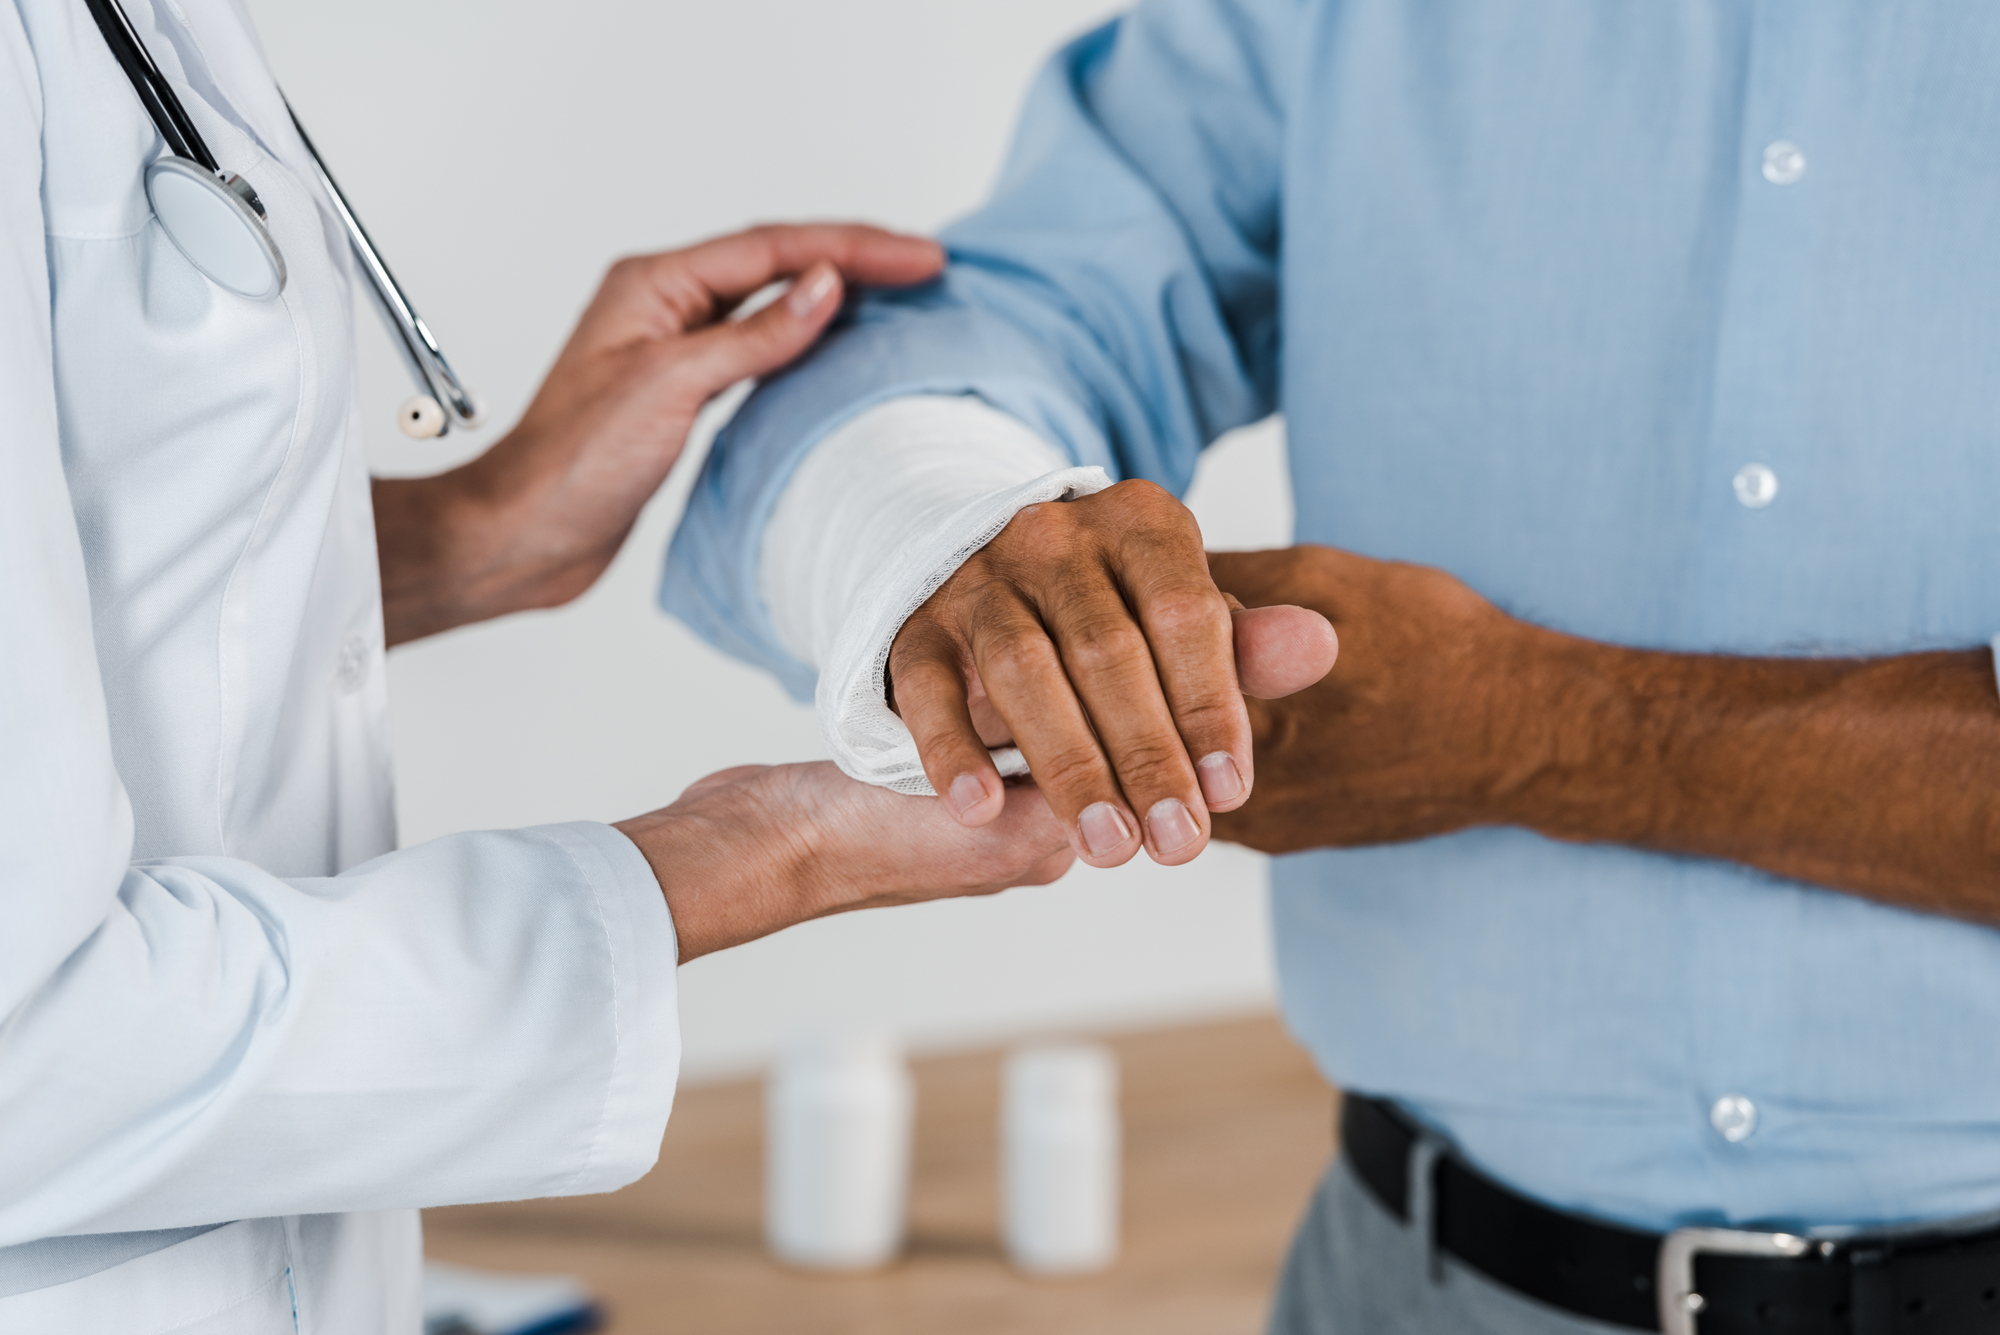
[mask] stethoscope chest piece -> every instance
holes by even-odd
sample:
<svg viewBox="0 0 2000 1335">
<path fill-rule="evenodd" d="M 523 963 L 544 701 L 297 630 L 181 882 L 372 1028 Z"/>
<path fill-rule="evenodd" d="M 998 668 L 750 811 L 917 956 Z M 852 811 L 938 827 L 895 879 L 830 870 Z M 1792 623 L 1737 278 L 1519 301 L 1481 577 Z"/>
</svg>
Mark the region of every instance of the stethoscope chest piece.
<svg viewBox="0 0 2000 1335">
<path fill-rule="evenodd" d="M 193 160 L 169 155 L 153 162 L 145 171 L 145 185 L 150 204 L 168 237 L 195 268 L 225 289 L 252 300 L 271 300 L 283 292 L 287 277 L 282 255 L 254 204 L 255 197 L 246 186 L 239 188 Z"/>
<path fill-rule="evenodd" d="M 252 300 L 273 300 L 286 288 L 287 272 L 283 257 L 266 224 L 264 206 L 245 178 L 222 170 L 168 80 L 151 57 L 118 0 L 84 0 L 109 49 L 170 152 L 144 169 L 144 182 L 149 203 L 164 232 L 195 269 L 226 290 Z M 480 423 L 479 405 L 453 371 L 434 338 L 395 281 L 294 114 L 290 117 L 318 180 L 347 233 L 352 252 L 398 342 L 421 392 L 398 411 L 399 426 L 415 438 L 441 436 L 454 425 L 471 428 Z"/>
</svg>

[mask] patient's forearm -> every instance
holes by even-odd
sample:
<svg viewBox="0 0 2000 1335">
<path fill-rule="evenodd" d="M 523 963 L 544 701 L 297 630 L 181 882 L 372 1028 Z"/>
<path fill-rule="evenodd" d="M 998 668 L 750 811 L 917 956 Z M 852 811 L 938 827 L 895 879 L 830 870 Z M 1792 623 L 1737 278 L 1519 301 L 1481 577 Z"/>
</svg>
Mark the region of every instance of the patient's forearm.
<svg viewBox="0 0 2000 1335">
<path fill-rule="evenodd" d="M 1250 603 L 1298 602 L 1326 613 L 1342 637 L 1340 662 L 1321 683 L 1288 700 L 1251 702 L 1259 781 L 1249 803 L 1216 819 L 1217 836 L 1273 852 L 1403 841 L 1480 826 L 1515 825 L 1556 837 L 1715 857 L 1900 905 L 2000 922 L 2000 700 L 1989 650 L 1971 649 L 1860 660 L 1735 657 L 1629 649 L 1554 632 L 1505 615 L 1446 572 L 1304 545 L 1283 551 L 1210 555 L 1219 585 Z"/>
<path fill-rule="evenodd" d="M 1565 839 L 1596 840 L 1727 858 L 1783 875 L 1915 908 L 2000 921 L 2000 707 L 1990 652 L 1984 649 L 1843 661 L 1719 657 L 1640 652 L 1561 637 L 1546 646 L 1543 707 L 1547 711 L 1545 760 L 1501 805 L 1512 821 Z"/>
</svg>

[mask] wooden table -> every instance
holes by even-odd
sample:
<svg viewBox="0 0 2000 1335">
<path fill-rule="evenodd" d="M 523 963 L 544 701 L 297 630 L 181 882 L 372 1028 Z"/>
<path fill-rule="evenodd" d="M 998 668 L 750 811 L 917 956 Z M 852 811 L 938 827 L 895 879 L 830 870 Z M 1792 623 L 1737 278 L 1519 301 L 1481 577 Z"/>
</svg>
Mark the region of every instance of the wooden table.
<svg viewBox="0 0 2000 1335">
<path fill-rule="evenodd" d="M 605 1301 L 615 1333 L 865 1335 L 1050 1331 L 1073 1335 L 1248 1335 L 1261 1330 L 1283 1249 L 1332 1148 L 1333 1094 L 1272 1018 L 1259 1018 L 1112 1037 L 1121 1064 L 1125 1136 L 1124 1247 L 1118 1264 L 1099 1276 L 1061 1280 L 1027 1279 L 1009 1268 L 998 1242 L 996 1164 L 999 1052 L 917 1061 L 918 1109 L 908 1249 L 902 1261 L 878 1273 L 830 1276 L 787 1269 L 768 1258 L 761 1241 L 761 1083 L 748 1081 L 683 1090 L 653 1173 L 614 1195 L 435 1210 L 425 1216 L 428 1251 L 437 1258 L 480 1267 L 581 1275 Z"/>
</svg>

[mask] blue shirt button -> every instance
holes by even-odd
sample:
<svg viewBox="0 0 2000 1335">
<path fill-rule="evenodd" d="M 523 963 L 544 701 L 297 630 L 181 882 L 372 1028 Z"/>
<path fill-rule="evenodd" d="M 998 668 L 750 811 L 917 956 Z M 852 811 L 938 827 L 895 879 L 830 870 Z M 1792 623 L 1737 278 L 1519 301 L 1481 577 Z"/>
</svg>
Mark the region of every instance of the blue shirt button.
<svg viewBox="0 0 2000 1335">
<path fill-rule="evenodd" d="M 1778 480 L 1773 470 L 1762 463 L 1751 463 L 1743 467 L 1733 478 L 1733 488 L 1738 501 L 1747 508 L 1763 508 L 1771 503 L 1778 491 Z"/>
<path fill-rule="evenodd" d="M 1805 173 L 1807 160 L 1799 146 L 1787 140 L 1780 140 L 1769 145 L 1763 152 L 1762 173 L 1766 180 L 1777 185 L 1788 185 L 1797 182 Z"/>
<path fill-rule="evenodd" d="M 1739 1143 L 1745 1140 L 1754 1132 L 1758 1117 L 1758 1110 L 1752 1101 L 1742 1095 L 1730 1094 L 1718 1098 L 1711 1107 L 1709 1119 L 1716 1132 L 1731 1143 Z"/>
</svg>

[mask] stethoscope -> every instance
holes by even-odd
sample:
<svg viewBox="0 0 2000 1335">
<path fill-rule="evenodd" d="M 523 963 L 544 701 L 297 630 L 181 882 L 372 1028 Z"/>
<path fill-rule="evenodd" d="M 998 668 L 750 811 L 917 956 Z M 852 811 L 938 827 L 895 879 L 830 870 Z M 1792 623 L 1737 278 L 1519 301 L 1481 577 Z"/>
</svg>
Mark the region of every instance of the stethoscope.
<svg viewBox="0 0 2000 1335">
<path fill-rule="evenodd" d="M 197 270 L 224 289 L 251 300 L 274 300 L 286 286 L 287 272 L 282 252 L 267 228 L 265 207 L 250 183 L 238 174 L 223 172 L 117 0 L 85 0 L 96 23 L 170 152 L 145 169 L 147 198 L 166 235 Z M 452 370 L 435 339 L 400 288 L 287 102 L 286 109 L 311 158 L 316 176 L 342 221 L 354 254 L 422 392 L 398 408 L 398 424 L 407 436 L 422 438 L 444 435 L 454 424 L 465 429 L 480 424 L 479 405 Z"/>
</svg>

